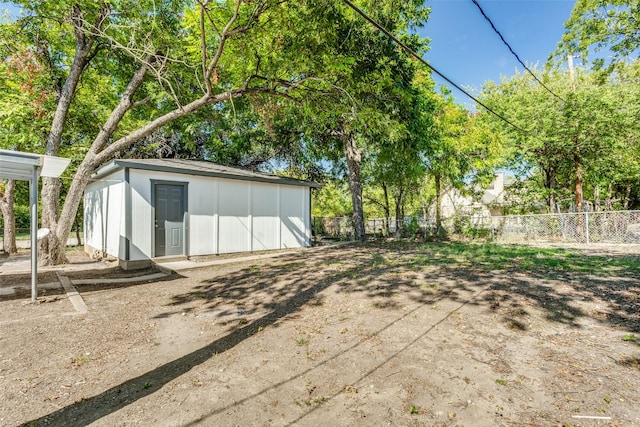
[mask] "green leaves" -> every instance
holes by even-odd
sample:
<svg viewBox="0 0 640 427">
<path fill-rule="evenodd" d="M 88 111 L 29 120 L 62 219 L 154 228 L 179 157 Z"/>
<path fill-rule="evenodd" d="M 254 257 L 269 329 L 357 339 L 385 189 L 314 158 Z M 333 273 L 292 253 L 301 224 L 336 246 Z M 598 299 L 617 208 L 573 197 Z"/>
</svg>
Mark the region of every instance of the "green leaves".
<svg viewBox="0 0 640 427">
<path fill-rule="evenodd" d="M 579 0 L 575 4 L 569 19 L 565 24 L 566 31 L 551 58 L 563 62 L 569 54 L 580 54 L 584 62 L 595 52 L 602 50 L 610 50 L 615 54 L 611 62 L 616 63 L 624 62 L 634 54 L 638 52 L 640 45 L 640 3 L 636 0 Z M 595 64 L 603 64 L 605 60 L 601 59 Z"/>
<path fill-rule="evenodd" d="M 544 77 L 553 91 L 567 102 L 560 101 L 534 82 L 529 76 L 517 74 L 499 85 L 487 84 L 482 93 L 483 99 L 521 127 L 530 131 L 525 135 L 498 121 L 492 119 L 494 128 L 499 129 L 507 141 L 511 166 L 514 170 L 520 168 L 538 190 L 528 187 L 533 193 L 545 194 L 547 205 L 552 204 L 555 210 L 555 202 L 573 194 L 578 167 L 584 168 L 584 190 L 586 200 L 596 201 L 599 190 L 607 189 L 607 198 L 618 200 L 629 184 L 637 181 L 637 162 L 629 157 L 627 153 L 636 153 L 639 127 L 637 118 L 640 95 L 636 78 L 640 63 L 621 66 L 610 76 L 578 69 L 574 91 L 570 90 L 569 77 L 565 71 L 555 70 L 545 73 Z M 566 209 L 571 206 L 566 199 L 562 207 Z"/>
</svg>

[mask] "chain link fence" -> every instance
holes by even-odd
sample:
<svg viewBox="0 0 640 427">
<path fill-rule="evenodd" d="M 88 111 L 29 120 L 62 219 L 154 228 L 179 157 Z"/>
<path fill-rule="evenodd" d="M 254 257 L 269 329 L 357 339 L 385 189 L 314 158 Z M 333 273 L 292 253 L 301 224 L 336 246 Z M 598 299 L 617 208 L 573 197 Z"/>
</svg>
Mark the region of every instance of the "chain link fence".
<svg viewBox="0 0 640 427">
<path fill-rule="evenodd" d="M 611 243 L 640 244 L 640 211 L 606 211 L 601 212 L 566 213 L 504 216 L 496 216 L 491 218 L 491 232 L 493 240 L 505 242 L 527 242 L 531 241 L 542 242 L 591 243 Z"/>
<path fill-rule="evenodd" d="M 312 217 L 312 231 L 314 238 L 319 238 L 321 237 L 328 238 L 348 239 L 354 236 L 353 227 L 353 220 L 349 217 Z"/>
<path fill-rule="evenodd" d="M 313 217 L 312 228 L 314 236 L 319 237 L 338 239 L 352 239 L 354 235 L 353 217 Z M 394 234 L 399 224 L 394 217 L 387 219 L 369 219 L 365 221 L 365 232 L 368 236 L 375 237 L 383 237 Z"/>
<path fill-rule="evenodd" d="M 387 219 L 379 218 L 365 220 L 365 233 L 370 237 L 379 237 L 396 236 L 399 229 L 403 237 L 421 237 L 426 238 L 437 233 L 436 219 L 415 216 L 399 219 L 392 217 Z M 491 224 L 491 218 L 471 215 L 461 215 L 441 219 L 441 234 L 462 234 L 471 237 L 490 236 Z M 313 217 L 312 224 L 313 235 L 318 238 L 345 239 L 350 239 L 354 237 L 353 217 Z"/>
<path fill-rule="evenodd" d="M 31 233 L 30 228 L 15 228 L 16 236 L 16 244 L 18 248 L 22 249 L 26 249 L 30 248 L 31 244 Z M 69 236 L 67 246 L 81 246 L 84 242 L 84 235 L 83 231 L 76 226 L 71 232 Z M 0 252 L 3 246 L 4 233 L 4 229 L 0 227 Z"/>
<path fill-rule="evenodd" d="M 482 238 L 502 242 L 530 242 L 573 243 L 640 244 L 640 211 L 608 211 L 602 212 L 516 215 L 507 216 L 459 215 L 441 219 L 441 233 L 449 235 L 459 235 L 469 238 Z M 397 220 L 393 217 L 388 219 L 370 219 L 365 221 L 365 231 L 368 236 L 375 237 L 395 236 L 399 226 L 404 237 L 427 237 L 435 235 L 437 231 L 435 220 L 430 218 L 414 217 Z M 313 217 L 313 232 L 315 237 L 321 237 L 339 239 L 352 239 L 354 234 L 352 217 Z"/>
</svg>

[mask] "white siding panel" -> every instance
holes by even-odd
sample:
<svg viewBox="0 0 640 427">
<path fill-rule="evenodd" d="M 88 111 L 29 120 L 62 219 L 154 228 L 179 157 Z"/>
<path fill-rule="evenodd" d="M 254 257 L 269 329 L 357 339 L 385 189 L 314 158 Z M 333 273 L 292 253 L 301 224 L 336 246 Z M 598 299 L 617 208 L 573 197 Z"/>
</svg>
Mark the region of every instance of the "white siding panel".
<svg viewBox="0 0 640 427">
<path fill-rule="evenodd" d="M 252 183 L 252 207 L 253 233 L 252 248 L 254 251 L 275 249 L 279 249 L 278 236 L 278 187 L 273 185 L 257 183 Z"/>
<path fill-rule="evenodd" d="M 93 248 L 102 249 L 105 229 L 103 210 L 104 200 L 101 186 L 97 184 L 87 186 L 85 190 L 84 195 L 84 235 L 85 243 Z"/>
<path fill-rule="evenodd" d="M 218 204 L 218 219 L 219 223 L 218 234 L 219 253 L 224 253 L 250 251 L 250 212 L 249 208 L 250 182 L 242 181 L 220 180 L 219 185 Z"/>
<path fill-rule="evenodd" d="M 281 247 L 285 248 L 300 247 L 305 246 L 308 239 L 305 215 L 305 204 L 307 203 L 305 199 L 306 189 L 301 187 L 284 186 L 280 186 L 280 209 L 281 231 Z"/>
<path fill-rule="evenodd" d="M 303 206 L 303 221 L 305 229 L 305 234 L 303 247 L 307 247 L 311 245 L 311 203 L 311 188 L 306 187 L 301 189 L 303 193 L 303 198 L 302 202 Z"/>
<path fill-rule="evenodd" d="M 216 191 L 215 180 L 211 178 L 191 176 L 179 176 L 184 181 L 189 181 L 188 196 L 188 222 L 189 232 L 186 234 L 189 236 L 188 253 L 189 256 L 203 255 L 208 255 L 216 253 L 215 242 L 215 220 L 214 216 L 215 210 Z"/>
<path fill-rule="evenodd" d="M 120 245 L 124 232 L 124 172 L 119 171 L 87 186 L 84 195 L 84 215 L 85 243 L 114 257 L 120 256 Z"/>
<path fill-rule="evenodd" d="M 130 260 L 142 260 L 151 258 L 153 256 L 152 251 L 154 224 L 151 206 L 151 188 L 150 179 L 147 171 L 141 171 L 130 169 L 131 199 L 131 210 L 130 214 L 131 226 Z"/>
</svg>

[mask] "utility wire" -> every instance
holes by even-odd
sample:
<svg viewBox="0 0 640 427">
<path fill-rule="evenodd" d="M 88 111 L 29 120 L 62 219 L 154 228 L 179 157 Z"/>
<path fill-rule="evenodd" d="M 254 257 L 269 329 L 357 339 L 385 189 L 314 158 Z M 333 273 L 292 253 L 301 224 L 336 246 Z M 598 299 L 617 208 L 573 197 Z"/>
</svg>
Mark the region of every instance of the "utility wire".
<svg viewBox="0 0 640 427">
<path fill-rule="evenodd" d="M 356 6 L 349 0 L 343 0 L 346 4 L 370 23 L 377 29 L 391 39 L 399 46 L 416 59 L 426 66 L 443 79 L 492 114 L 522 133 L 528 134 L 529 133 L 489 107 L 455 83 L 450 79 L 432 66 L 414 51 L 387 30 L 380 24 Z"/>
<path fill-rule="evenodd" d="M 567 103 L 564 99 L 555 93 L 550 89 L 529 69 L 512 48 L 499 31 L 491 20 L 487 15 L 479 4 L 477 0 L 471 0 L 479 10 L 482 15 L 487 21 L 490 25 L 494 32 L 499 36 L 502 41 L 517 60 L 532 77 L 545 89 L 555 97 L 563 102 Z"/>
</svg>

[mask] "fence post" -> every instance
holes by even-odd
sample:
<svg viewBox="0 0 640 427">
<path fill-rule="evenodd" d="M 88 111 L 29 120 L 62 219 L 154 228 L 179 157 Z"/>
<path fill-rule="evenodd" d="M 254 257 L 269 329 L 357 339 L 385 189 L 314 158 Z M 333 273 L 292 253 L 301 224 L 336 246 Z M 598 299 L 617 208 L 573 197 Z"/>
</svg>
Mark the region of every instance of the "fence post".
<svg viewBox="0 0 640 427">
<path fill-rule="evenodd" d="M 585 224 L 586 236 L 586 244 L 588 244 L 590 243 L 589 226 L 589 218 L 588 211 L 586 211 L 585 214 L 585 220 L 586 226 Z"/>
<path fill-rule="evenodd" d="M 494 222 L 493 217 L 492 216 L 491 221 L 491 226 L 490 224 L 491 230 L 491 241 L 494 242 L 495 242 Z"/>
</svg>

